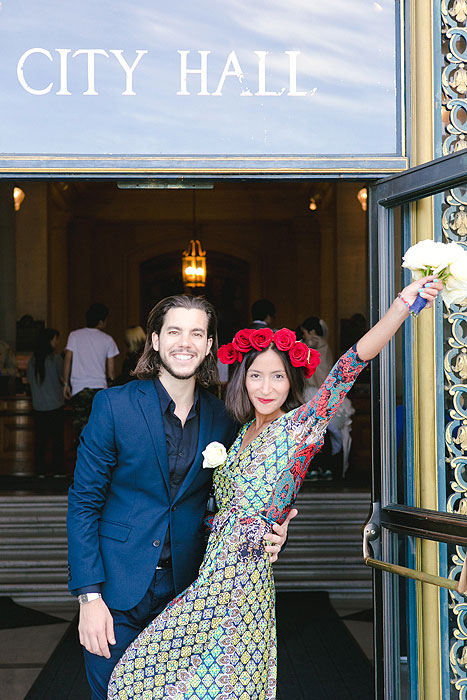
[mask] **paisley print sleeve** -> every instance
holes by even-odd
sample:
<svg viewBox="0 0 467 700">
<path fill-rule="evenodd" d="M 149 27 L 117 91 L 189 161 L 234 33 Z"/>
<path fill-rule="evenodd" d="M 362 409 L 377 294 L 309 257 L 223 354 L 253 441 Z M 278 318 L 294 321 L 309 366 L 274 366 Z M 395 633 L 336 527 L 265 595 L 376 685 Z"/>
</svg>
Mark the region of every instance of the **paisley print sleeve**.
<svg viewBox="0 0 467 700">
<path fill-rule="evenodd" d="M 301 422 L 322 422 L 326 426 L 335 414 L 360 373 L 368 363 L 360 359 L 356 351 L 356 344 L 338 360 L 324 381 L 319 390 L 312 400 L 298 408 L 293 415 L 294 420 Z"/>
</svg>

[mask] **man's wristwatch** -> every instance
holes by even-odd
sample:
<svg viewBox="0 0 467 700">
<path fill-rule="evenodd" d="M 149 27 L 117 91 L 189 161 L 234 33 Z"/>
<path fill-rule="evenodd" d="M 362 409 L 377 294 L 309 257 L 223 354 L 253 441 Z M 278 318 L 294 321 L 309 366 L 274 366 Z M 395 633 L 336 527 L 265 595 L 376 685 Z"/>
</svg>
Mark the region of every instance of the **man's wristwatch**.
<svg viewBox="0 0 467 700">
<path fill-rule="evenodd" d="M 78 600 L 80 605 L 86 604 L 94 600 L 96 600 L 102 597 L 101 593 L 95 592 L 89 592 L 91 593 L 87 593 L 78 595 Z"/>
</svg>

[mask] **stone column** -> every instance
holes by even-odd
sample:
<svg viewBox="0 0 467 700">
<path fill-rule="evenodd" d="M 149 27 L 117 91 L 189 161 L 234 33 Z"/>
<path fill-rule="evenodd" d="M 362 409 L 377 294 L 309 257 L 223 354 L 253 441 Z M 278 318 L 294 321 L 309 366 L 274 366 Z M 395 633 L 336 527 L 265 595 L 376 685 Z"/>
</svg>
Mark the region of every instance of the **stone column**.
<svg viewBox="0 0 467 700">
<path fill-rule="evenodd" d="M 336 220 L 335 209 L 332 208 L 325 211 L 320 214 L 319 222 L 321 243 L 320 248 L 320 317 L 327 322 L 329 332 L 328 341 L 334 357 L 338 357 L 338 340 L 339 334 L 337 312 L 337 282 L 336 257 L 337 243 Z M 332 201 L 335 202 L 335 196 Z"/>
<path fill-rule="evenodd" d="M 17 318 L 29 313 L 36 320 L 42 320 L 47 324 L 47 184 L 43 182 L 28 182 L 24 188 L 25 196 L 22 206 L 16 217 L 16 239 L 17 243 L 16 260 L 17 290 Z"/>
<path fill-rule="evenodd" d="M 12 183 L 0 182 L 0 339 L 5 340 L 14 350 L 16 342 L 16 244 L 15 215 Z"/>
<path fill-rule="evenodd" d="M 67 230 L 70 218 L 69 211 L 53 209 L 49 205 L 48 230 L 48 307 L 47 322 L 49 326 L 59 330 L 61 338 L 61 346 L 66 342 L 70 330 L 69 323 L 68 263 L 68 245 Z"/>
</svg>

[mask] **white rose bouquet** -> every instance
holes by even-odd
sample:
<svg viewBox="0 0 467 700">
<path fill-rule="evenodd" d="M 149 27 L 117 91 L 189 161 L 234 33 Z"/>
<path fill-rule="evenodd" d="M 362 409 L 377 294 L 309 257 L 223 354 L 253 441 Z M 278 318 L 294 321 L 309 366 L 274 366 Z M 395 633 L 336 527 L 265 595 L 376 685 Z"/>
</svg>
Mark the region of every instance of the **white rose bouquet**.
<svg viewBox="0 0 467 700">
<path fill-rule="evenodd" d="M 203 468 L 215 468 L 222 465 L 226 460 L 227 456 L 227 452 L 225 446 L 221 443 L 214 441 L 209 443 L 205 449 L 202 453 L 204 458 L 203 463 Z"/>
<path fill-rule="evenodd" d="M 434 275 L 444 283 L 444 288 L 440 295 L 448 308 L 453 304 L 467 307 L 467 250 L 462 246 L 453 242 L 446 244 L 429 240 L 423 240 L 408 249 L 403 257 L 402 266 L 411 270 L 413 279 L 417 280 L 430 275 Z M 411 314 L 416 315 L 426 306 L 426 300 L 419 296 L 410 308 Z"/>
</svg>

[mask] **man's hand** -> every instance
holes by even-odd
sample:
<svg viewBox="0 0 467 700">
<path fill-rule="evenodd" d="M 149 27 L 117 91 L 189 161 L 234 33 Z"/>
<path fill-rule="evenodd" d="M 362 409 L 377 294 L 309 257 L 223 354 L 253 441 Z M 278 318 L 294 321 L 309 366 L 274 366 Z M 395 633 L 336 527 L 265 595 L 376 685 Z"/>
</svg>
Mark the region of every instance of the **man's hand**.
<svg viewBox="0 0 467 700">
<path fill-rule="evenodd" d="M 298 510 L 296 508 L 292 508 L 289 513 L 286 519 L 282 525 L 275 523 L 272 527 L 273 532 L 266 534 L 263 539 L 265 546 L 265 551 L 269 553 L 270 562 L 273 563 L 278 559 L 278 556 L 287 538 L 288 528 L 290 521 L 298 514 Z"/>
<path fill-rule="evenodd" d="M 64 394 L 64 398 L 67 400 L 71 399 L 71 395 L 70 380 L 72 364 L 73 352 L 70 350 L 66 350 L 65 352 L 63 368 Z"/>
<path fill-rule="evenodd" d="M 108 658 L 111 656 L 109 649 L 108 644 L 114 645 L 116 642 L 114 634 L 113 619 L 109 610 L 102 598 L 80 605 L 79 632 L 80 643 L 85 647 L 88 652 Z"/>
</svg>

